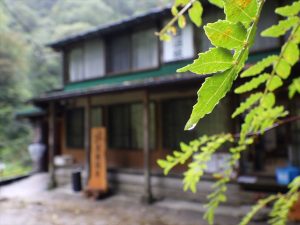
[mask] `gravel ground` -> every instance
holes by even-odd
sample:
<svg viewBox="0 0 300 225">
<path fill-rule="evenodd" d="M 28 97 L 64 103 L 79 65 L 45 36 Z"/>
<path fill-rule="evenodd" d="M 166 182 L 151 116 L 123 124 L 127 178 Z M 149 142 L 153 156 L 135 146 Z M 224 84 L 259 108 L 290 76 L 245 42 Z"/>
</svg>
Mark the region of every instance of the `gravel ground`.
<svg viewBox="0 0 300 225">
<path fill-rule="evenodd" d="M 84 197 L 80 194 L 75 194 L 70 191 L 70 187 L 63 187 L 50 191 L 45 191 L 47 175 L 36 175 L 13 184 L 3 187 L 0 191 L 0 225 L 203 225 L 208 224 L 202 218 L 201 212 L 173 207 L 167 207 L 167 204 L 155 204 L 148 206 L 142 204 L 139 197 L 118 194 L 102 200 L 95 201 Z M 215 225 L 231 225 L 238 224 L 239 219 L 228 215 L 226 216 L 218 216 Z"/>
</svg>

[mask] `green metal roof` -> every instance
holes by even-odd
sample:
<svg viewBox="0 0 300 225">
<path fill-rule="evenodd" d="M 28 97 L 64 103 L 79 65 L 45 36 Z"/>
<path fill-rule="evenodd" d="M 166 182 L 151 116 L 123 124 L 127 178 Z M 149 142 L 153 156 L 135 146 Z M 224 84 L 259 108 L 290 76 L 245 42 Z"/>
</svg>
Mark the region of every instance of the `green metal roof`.
<svg viewBox="0 0 300 225">
<path fill-rule="evenodd" d="M 46 112 L 42 109 L 38 107 L 34 106 L 30 106 L 26 107 L 17 111 L 15 114 L 15 115 L 17 118 L 21 118 L 37 116 L 44 115 L 45 113 Z"/>
</svg>

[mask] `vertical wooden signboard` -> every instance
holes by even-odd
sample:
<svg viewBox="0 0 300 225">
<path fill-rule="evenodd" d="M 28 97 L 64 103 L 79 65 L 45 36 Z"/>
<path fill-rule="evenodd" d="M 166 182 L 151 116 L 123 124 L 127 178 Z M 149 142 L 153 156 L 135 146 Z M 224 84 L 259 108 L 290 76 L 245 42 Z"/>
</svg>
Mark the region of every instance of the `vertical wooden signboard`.
<svg viewBox="0 0 300 225">
<path fill-rule="evenodd" d="M 99 195 L 103 194 L 101 193 L 106 193 L 108 189 L 107 178 L 107 169 L 106 150 L 107 146 L 106 145 L 106 129 L 102 127 L 97 127 L 99 128 L 92 128 L 91 133 L 91 141 L 90 164 L 90 175 L 88 183 L 87 191 L 98 192 Z"/>
</svg>

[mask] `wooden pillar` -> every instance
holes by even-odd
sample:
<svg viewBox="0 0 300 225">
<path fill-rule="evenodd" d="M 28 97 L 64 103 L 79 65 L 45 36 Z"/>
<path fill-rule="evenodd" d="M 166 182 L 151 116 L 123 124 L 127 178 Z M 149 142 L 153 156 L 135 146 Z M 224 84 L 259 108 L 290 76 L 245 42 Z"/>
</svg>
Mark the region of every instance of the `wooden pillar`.
<svg viewBox="0 0 300 225">
<path fill-rule="evenodd" d="M 48 137 L 48 144 L 49 164 L 49 179 L 48 188 L 51 189 L 56 187 L 57 185 L 55 171 L 54 159 L 55 155 L 55 111 L 55 104 L 54 102 L 50 102 L 49 104 L 48 117 L 49 130 Z"/>
<path fill-rule="evenodd" d="M 90 141 L 91 137 L 91 111 L 90 102 L 90 98 L 87 98 L 85 102 L 84 122 L 84 127 L 85 131 L 84 133 L 85 137 L 84 137 L 85 155 L 86 159 L 85 160 L 86 180 L 85 183 L 87 184 L 88 181 L 90 176 L 90 149 L 91 143 L 90 145 L 91 139 Z"/>
<path fill-rule="evenodd" d="M 149 97 L 147 91 L 145 91 L 143 102 L 143 132 L 144 130 L 143 137 L 143 141 L 144 161 L 144 194 L 143 199 L 145 203 L 151 203 L 152 201 L 151 181 L 150 172 L 150 166 L 151 158 L 149 144 L 149 118 L 150 120 L 149 113 Z"/>
</svg>

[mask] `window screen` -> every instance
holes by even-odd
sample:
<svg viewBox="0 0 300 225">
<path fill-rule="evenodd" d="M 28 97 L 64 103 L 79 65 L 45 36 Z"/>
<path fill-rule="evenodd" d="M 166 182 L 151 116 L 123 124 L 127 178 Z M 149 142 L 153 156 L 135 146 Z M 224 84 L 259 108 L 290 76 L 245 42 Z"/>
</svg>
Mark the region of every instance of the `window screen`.
<svg viewBox="0 0 300 225">
<path fill-rule="evenodd" d="M 76 109 L 71 109 L 67 111 L 66 116 L 66 135 L 67 147 L 74 148 L 83 148 L 84 146 L 84 109 L 82 108 L 78 108 Z"/>
<path fill-rule="evenodd" d="M 108 72 L 112 73 L 123 72 L 129 71 L 131 67 L 130 57 L 130 36 L 120 36 L 122 37 L 115 38 L 109 42 L 109 46 L 108 51 L 109 49 L 108 55 L 109 59 L 108 60 Z"/>
<path fill-rule="evenodd" d="M 102 112 L 102 108 L 99 106 L 95 107 L 94 106 L 91 110 L 91 127 L 101 127 L 103 125 L 102 120 L 103 117 Z"/>
<path fill-rule="evenodd" d="M 104 64 L 105 60 L 103 41 L 101 40 L 96 40 L 92 41 L 88 41 L 85 43 L 84 56 L 84 57 L 85 78 L 88 79 L 104 76 L 105 68 Z"/>
<path fill-rule="evenodd" d="M 108 110 L 109 114 L 109 125 L 108 123 L 109 131 L 109 146 L 112 148 L 138 149 L 143 149 L 143 106 L 140 102 L 135 104 L 124 104 L 120 105 L 110 106 Z M 155 142 L 155 120 L 154 103 L 151 103 L 149 108 L 150 114 L 149 128 L 150 144 L 150 148 L 154 148 Z"/>
<path fill-rule="evenodd" d="M 227 121 L 229 117 L 226 101 L 224 101 L 217 106 L 213 113 L 202 119 L 194 129 L 190 131 L 184 131 L 184 127 L 190 116 L 195 100 L 191 98 L 186 99 L 180 99 L 170 100 L 162 102 L 163 133 L 163 147 L 170 149 L 177 149 L 180 142 L 187 142 L 200 136 L 205 134 L 209 135 L 229 131 L 230 127 Z"/>
<path fill-rule="evenodd" d="M 83 56 L 83 52 L 81 48 L 76 48 L 71 51 L 69 57 L 69 72 L 70 76 L 69 79 L 71 82 L 75 81 L 79 81 L 83 79 L 84 77 L 84 67 Z"/>
<path fill-rule="evenodd" d="M 158 66 L 158 43 L 157 36 L 154 35 L 155 31 L 155 29 L 149 29 L 151 30 L 137 32 L 133 34 L 132 39 L 132 57 L 133 69 L 138 69 L 149 68 Z"/>
</svg>

